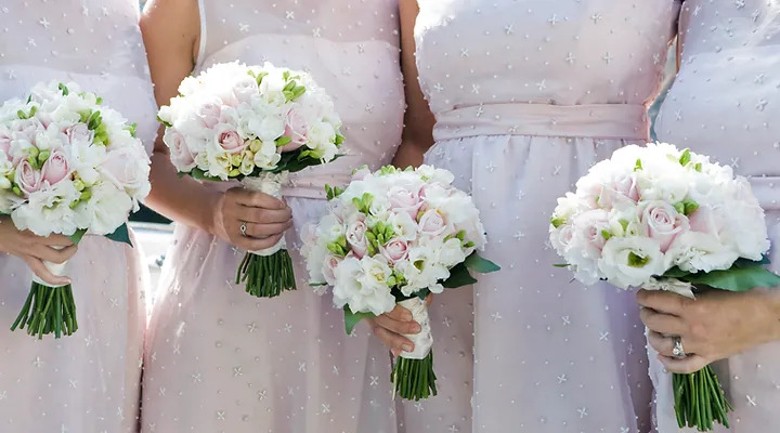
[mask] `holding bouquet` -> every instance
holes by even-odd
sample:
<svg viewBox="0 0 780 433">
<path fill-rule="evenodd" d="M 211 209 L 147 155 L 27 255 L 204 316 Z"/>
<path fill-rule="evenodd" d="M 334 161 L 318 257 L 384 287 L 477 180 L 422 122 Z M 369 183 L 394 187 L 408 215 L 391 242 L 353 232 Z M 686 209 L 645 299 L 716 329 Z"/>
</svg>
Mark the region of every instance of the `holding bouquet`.
<svg viewBox="0 0 780 433">
<path fill-rule="evenodd" d="M 86 234 L 106 236 L 113 240 L 130 244 L 126 222 L 130 213 L 139 209 L 139 201 L 146 197 L 151 188 L 148 180 L 150 160 L 142 144 L 135 136 L 135 126 L 129 123 L 117 112 L 101 105 L 101 99 L 92 93 L 81 92 L 76 84 L 53 83 L 36 85 L 26 101 L 10 99 L 0 107 L 0 214 L 9 214 L 17 229 L 30 231 L 41 237 L 57 234 L 69 236 L 75 244 Z M 28 333 L 39 338 L 52 332 L 56 338 L 74 333 L 78 328 L 75 302 L 70 284 L 54 287 L 33 275 L 33 284 L 26 302 L 11 329 L 27 328 Z M 55 276 L 64 276 L 67 263 L 44 263 Z"/>
<path fill-rule="evenodd" d="M 435 376 L 433 369 L 432 338 L 425 299 L 430 293 L 440 293 L 446 288 L 456 288 L 476 282 L 469 271 L 484 273 L 498 271 L 498 266 L 480 257 L 477 252 L 484 247 L 486 240 L 478 212 L 470 197 L 452 186 L 453 174 L 424 165 L 416 170 L 399 170 L 388 166 L 373 174 L 364 169 L 357 172 L 347 189 L 326 188 L 331 210 L 317 225 L 311 238 L 306 240 L 303 251 L 313 285 L 332 285 L 335 306 L 344 309 L 347 334 L 362 318 L 373 317 L 392 311 L 397 303 L 411 311 L 414 320 L 422 326 L 419 334 L 405 336 L 415 344 L 414 352 L 402 352 L 393 369 L 392 378 L 397 393 L 403 398 L 417 400 L 436 395 Z"/>
<path fill-rule="evenodd" d="M 215 65 L 197 77 L 188 77 L 179 86 L 179 96 L 160 109 L 159 118 L 166 127 L 164 141 L 171 151 L 171 160 L 178 171 L 199 179 L 218 181 L 239 180 L 246 188 L 279 198 L 288 173 L 334 160 L 343 141 L 340 131 L 341 122 L 328 95 L 305 73 L 266 65 L 259 67 L 231 63 Z M 260 297 L 274 297 L 295 287 L 292 263 L 283 238 L 274 246 L 265 250 L 247 252 L 237 272 L 236 283 L 245 283 L 248 294 Z M 247 222 L 240 227 L 243 236 L 247 235 Z"/>
<path fill-rule="evenodd" d="M 611 159 L 598 163 L 578 182 L 576 191 L 560 199 L 551 221 L 550 238 L 552 244 L 581 282 L 591 284 L 601 279 L 621 288 L 636 287 L 667 290 L 692 298 L 698 290 L 713 289 L 744 291 L 757 287 L 775 287 L 780 285 L 780 278 L 765 269 L 764 255 L 769 248 L 764 213 L 745 178 L 735 177 L 730 167 L 710 162 L 708 158 L 667 144 L 650 144 L 646 147 L 628 146 L 615 152 Z M 676 417 L 680 427 L 694 427 L 702 431 L 712 430 L 714 421 L 728 427 L 728 413 L 731 408 L 713 370 L 709 367 L 692 374 L 673 374 Z M 679 337 L 675 337 L 675 356 L 686 357 Z"/>
</svg>

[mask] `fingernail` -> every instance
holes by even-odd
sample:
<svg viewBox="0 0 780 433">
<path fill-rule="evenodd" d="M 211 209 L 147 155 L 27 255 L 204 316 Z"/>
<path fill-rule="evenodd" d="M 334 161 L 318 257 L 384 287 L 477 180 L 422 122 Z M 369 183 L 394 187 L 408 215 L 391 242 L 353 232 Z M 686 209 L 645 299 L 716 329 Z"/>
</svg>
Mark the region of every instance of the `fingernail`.
<svg viewBox="0 0 780 433">
<path fill-rule="evenodd" d="M 421 326 L 418 324 L 416 324 L 412 326 L 412 331 L 416 333 L 419 333 L 421 330 Z"/>
<path fill-rule="evenodd" d="M 407 311 L 406 311 L 402 313 L 402 319 L 405 321 L 411 321 L 412 319 L 413 318 L 411 313 Z"/>
<path fill-rule="evenodd" d="M 408 344 L 404 344 L 402 347 L 405 352 L 409 352 L 413 351 L 413 349 L 412 345 Z"/>
</svg>

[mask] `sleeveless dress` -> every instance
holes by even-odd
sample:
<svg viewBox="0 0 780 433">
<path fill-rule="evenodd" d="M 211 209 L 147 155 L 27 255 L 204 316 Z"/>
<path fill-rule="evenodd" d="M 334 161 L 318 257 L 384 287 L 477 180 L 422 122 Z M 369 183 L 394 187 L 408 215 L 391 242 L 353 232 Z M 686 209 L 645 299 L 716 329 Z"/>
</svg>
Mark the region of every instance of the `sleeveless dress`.
<svg viewBox="0 0 780 433">
<path fill-rule="evenodd" d="M 557 200 L 594 164 L 625 144 L 648 141 L 646 108 L 659 89 L 668 46 L 674 36 L 679 5 L 675 0 L 616 1 L 602 0 L 419 0 L 420 11 L 415 28 L 419 80 L 436 120 L 434 135 L 436 143 L 426 156 L 427 162 L 454 171 L 458 185 L 473 193 L 488 234 L 488 246 L 484 255 L 503 266 L 499 273 L 481 276 L 474 288 L 474 347 L 473 422 L 457 415 L 469 412 L 467 405 L 445 422 L 451 431 L 490 433 L 515 432 L 549 433 L 646 432 L 650 427 L 651 386 L 646 370 L 645 340 L 634 295 L 605 285 L 585 287 L 573 281 L 570 271 L 552 266 L 561 261 L 547 243 L 549 220 Z M 434 309 L 432 321 L 444 328 L 451 322 L 467 323 L 471 316 L 437 318 Z M 447 313 L 454 304 L 466 301 L 445 299 L 441 307 Z M 420 431 L 442 431 L 434 426 Z M 462 342 L 471 337 L 464 332 Z"/>
<path fill-rule="evenodd" d="M 134 249 L 101 237 L 87 236 L 81 242 L 77 253 L 68 265 L 78 312 L 79 328 L 74 335 L 56 340 L 51 336 L 38 341 L 27 335 L 25 330 L 9 331 L 27 296 L 32 275 L 24 262 L 14 256 L 0 253 L 0 431 L 25 433 L 54 432 L 85 433 L 129 433 L 137 431 L 143 339 L 146 316 L 144 297 L 148 276 L 138 244 Z M 137 124 L 139 136 L 150 151 L 156 134 L 155 105 L 144 49 L 138 25 L 139 11 L 137 2 L 130 0 L 37 0 L 21 1 L 13 0 L 0 3 L 0 101 L 24 96 L 36 82 L 53 80 L 77 82 L 83 89 L 95 92 L 109 105 Z"/>
<path fill-rule="evenodd" d="M 283 194 L 293 213 L 294 228 L 287 232 L 287 245 L 294 262 L 298 289 L 271 299 L 253 298 L 232 282 L 244 252 L 200 230 L 178 225 L 162 274 L 147 340 L 142 429 L 144 433 L 161 432 L 235 433 L 396 432 L 395 410 L 390 389 L 390 355 L 363 322 L 352 337 L 345 336 L 342 311 L 333 308 L 331 295 L 318 296 L 308 284 L 308 275 L 300 250 L 302 229 L 325 214 L 324 185 L 346 185 L 352 170 L 366 164 L 375 169 L 390 162 L 400 141 L 404 103 L 399 61 L 397 1 L 391 0 L 356 1 L 324 0 L 299 0 L 295 2 L 225 2 L 209 0 L 200 2 L 201 48 L 195 73 L 217 63 L 239 61 L 254 65 L 268 61 L 276 65 L 305 70 L 332 96 L 344 123 L 346 156 L 332 163 L 295 174 Z M 226 188 L 211 183 L 209 188 Z"/>
<path fill-rule="evenodd" d="M 747 176 L 766 213 L 769 233 L 773 246 L 770 258 L 775 272 L 780 271 L 780 198 L 780 125 L 777 121 L 780 114 L 780 4 L 775 0 L 747 0 L 739 4 L 724 1 L 686 0 L 680 20 L 682 50 L 681 67 L 675 82 L 661 107 L 655 128 L 659 139 L 708 155 L 721 163 L 731 165 L 737 174 Z M 730 415 L 731 429 L 716 426 L 715 432 L 748 433 L 777 430 L 780 425 L 780 343 L 775 341 L 713 364 L 735 410 Z M 658 432 L 694 432 L 689 429 L 679 430 L 674 415 L 671 376 L 667 374 L 651 349 L 651 374 L 657 393 L 656 415 Z"/>
</svg>

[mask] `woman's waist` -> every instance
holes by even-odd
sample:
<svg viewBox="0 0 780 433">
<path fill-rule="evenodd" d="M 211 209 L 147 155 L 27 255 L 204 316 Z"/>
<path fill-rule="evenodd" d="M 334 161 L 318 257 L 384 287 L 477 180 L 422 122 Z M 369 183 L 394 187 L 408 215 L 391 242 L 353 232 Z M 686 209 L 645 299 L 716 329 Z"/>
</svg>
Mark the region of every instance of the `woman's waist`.
<svg viewBox="0 0 780 433">
<path fill-rule="evenodd" d="M 647 141 L 649 131 L 647 109 L 644 105 L 614 104 L 562 105 L 523 103 L 500 103 L 463 106 L 436 113 L 436 123 L 434 129 L 434 140 L 441 141 L 475 136 L 494 135 L 546 136 L 581 138 L 620 139 L 641 142 Z"/>
</svg>

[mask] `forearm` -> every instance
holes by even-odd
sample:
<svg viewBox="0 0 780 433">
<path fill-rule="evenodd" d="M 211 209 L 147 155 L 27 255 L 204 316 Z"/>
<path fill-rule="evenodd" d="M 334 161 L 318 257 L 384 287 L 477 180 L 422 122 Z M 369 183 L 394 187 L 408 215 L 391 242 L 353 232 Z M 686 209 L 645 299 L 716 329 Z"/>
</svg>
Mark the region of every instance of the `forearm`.
<svg viewBox="0 0 780 433">
<path fill-rule="evenodd" d="M 769 341 L 775 341 L 780 340 L 780 290 L 775 288 L 771 289 L 766 289 L 762 290 L 763 294 L 759 300 L 759 302 L 765 303 L 769 309 L 767 328 L 767 337 Z"/>
<path fill-rule="evenodd" d="M 170 161 L 168 155 L 160 152 L 155 152 L 152 156 L 152 168 L 150 177 L 152 185 L 152 191 L 144 203 L 150 208 L 173 221 L 191 226 L 213 234 L 214 220 L 213 222 L 214 209 L 219 197 L 218 193 L 210 191 L 201 184 L 187 176 L 179 176 L 176 170 Z"/>
<path fill-rule="evenodd" d="M 410 166 L 417 167 L 423 164 L 424 160 L 424 155 L 427 150 L 414 141 L 404 140 L 398 149 L 393 160 L 393 165 L 399 168 L 406 168 Z"/>
</svg>

